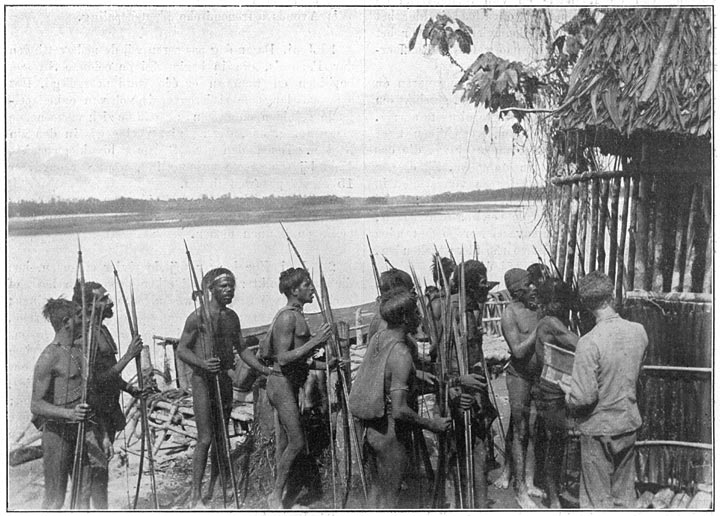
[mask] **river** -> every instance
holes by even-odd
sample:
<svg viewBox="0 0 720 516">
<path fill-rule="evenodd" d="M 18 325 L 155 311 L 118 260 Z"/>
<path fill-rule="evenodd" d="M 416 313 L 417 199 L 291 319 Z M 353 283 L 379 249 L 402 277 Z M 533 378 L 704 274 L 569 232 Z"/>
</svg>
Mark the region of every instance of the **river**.
<svg viewBox="0 0 720 516">
<path fill-rule="evenodd" d="M 114 335 L 119 317 L 121 352 L 127 344 L 129 334 L 122 304 L 116 300 L 111 262 L 115 263 L 126 290 L 134 283 L 140 332 L 150 346 L 154 365 L 162 365 L 162 347 L 152 345 L 152 335 L 179 337 L 186 316 L 193 308 L 188 268 L 182 239 L 187 241 L 196 266 L 206 271 L 219 266 L 230 268 L 237 276 L 236 296 L 231 306 L 238 314 L 242 325 L 248 327 L 267 324 L 284 301 L 277 287 L 279 273 L 287 267 L 298 265 L 278 223 L 250 225 L 152 229 L 81 233 L 86 279 L 103 283 L 116 301 L 115 316 L 106 323 Z M 308 266 L 316 272 L 321 257 L 333 307 L 349 306 L 371 301 L 376 295 L 365 235 L 369 235 L 381 271 L 386 270 L 383 254 L 397 267 L 407 269 L 412 262 L 422 282 L 424 277 L 431 283 L 430 267 L 434 245 L 447 256 L 446 239 L 458 259 L 463 246 L 466 258 L 472 256 L 474 231 L 481 259 L 487 265 L 489 279 L 502 282 L 504 271 L 511 267 L 525 267 L 536 260 L 535 248 L 542 249 L 538 232 L 532 232 L 540 212 L 538 206 L 511 207 L 506 210 L 483 211 L 480 202 L 477 210 L 430 215 L 289 222 L 285 226 Z M 45 299 L 62 295 L 70 299 L 75 279 L 77 260 L 77 236 L 73 234 L 11 236 L 7 240 L 7 388 L 8 430 L 11 441 L 27 424 L 30 417 L 29 404 L 33 366 L 42 349 L 52 340 L 54 333 L 49 323 L 42 318 L 41 312 Z"/>
</svg>

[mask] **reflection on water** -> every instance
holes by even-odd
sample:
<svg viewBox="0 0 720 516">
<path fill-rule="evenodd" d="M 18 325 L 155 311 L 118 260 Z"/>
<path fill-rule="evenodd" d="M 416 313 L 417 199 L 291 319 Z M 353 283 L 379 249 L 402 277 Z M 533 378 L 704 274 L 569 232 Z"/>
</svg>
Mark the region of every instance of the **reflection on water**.
<svg viewBox="0 0 720 516">
<path fill-rule="evenodd" d="M 193 308 L 188 270 L 183 243 L 186 238 L 196 266 L 206 271 L 219 265 L 231 269 L 237 276 L 236 296 L 232 304 L 245 327 L 267 324 L 284 300 L 277 287 L 279 272 L 290 266 L 298 266 L 278 223 L 256 225 L 173 228 L 87 233 L 81 235 L 86 279 L 103 283 L 116 301 L 111 263 L 115 262 L 126 290 L 133 278 L 140 330 L 146 344 L 152 344 L 152 335 L 179 336 L 185 317 Z M 422 281 L 424 276 L 431 282 L 430 267 L 434 244 L 446 256 L 446 238 L 458 258 L 464 245 L 466 258 L 472 255 L 473 231 L 477 237 L 480 258 L 487 265 L 489 279 L 502 282 L 504 270 L 515 266 L 525 267 L 535 260 L 534 247 L 541 249 L 539 234 L 530 234 L 539 211 L 532 206 L 521 210 L 502 212 L 459 212 L 437 215 L 292 222 L 285 225 L 309 268 L 316 272 L 321 256 L 333 307 L 349 306 L 373 300 L 376 294 L 365 236 L 370 237 L 381 271 L 385 269 L 383 254 L 397 267 L 406 269 L 411 261 Z M 11 237 L 7 240 L 8 428 L 11 439 L 29 422 L 29 402 L 33 366 L 40 352 L 53 338 L 52 327 L 40 316 L 45 299 L 61 295 L 70 298 L 76 274 L 77 236 L 73 234 Z M 128 331 L 122 306 L 116 306 L 116 316 L 105 322 L 115 335 L 119 316 L 121 351 L 128 344 Z M 162 348 L 151 351 L 155 365 L 162 364 Z M 308 311 L 317 311 L 314 304 Z"/>
</svg>

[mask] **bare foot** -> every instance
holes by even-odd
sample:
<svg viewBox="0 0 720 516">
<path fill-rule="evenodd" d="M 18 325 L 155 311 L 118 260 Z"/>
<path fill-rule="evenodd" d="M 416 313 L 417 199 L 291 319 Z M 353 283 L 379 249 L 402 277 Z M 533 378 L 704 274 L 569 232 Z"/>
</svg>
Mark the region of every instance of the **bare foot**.
<svg viewBox="0 0 720 516">
<path fill-rule="evenodd" d="M 273 510 L 280 510 L 284 509 L 281 499 L 274 492 L 269 495 L 267 499 L 268 509 Z"/>
<path fill-rule="evenodd" d="M 530 498 L 527 492 L 516 493 L 516 500 L 522 509 L 535 509 L 539 508 L 537 504 Z"/>
<path fill-rule="evenodd" d="M 529 496 L 539 497 L 541 498 L 545 498 L 545 492 L 541 489 L 531 484 L 527 486 L 527 491 Z"/>
<path fill-rule="evenodd" d="M 194 510 L 192 509 L 208 510 L 211 508 L 207 505 L 205 500 L 201 498 L 195 498 L 197 499 L 192 499 L 189 503 L 187 507 L 187 509 Z"/>
<path fill-rule="evenodd" d="M 494 487 L 501 489 L 508 489 L 510 482 L 510 473 L 508 468 L 504 468 L 501 473 L 499 477 L 493 482 Z"/>
</svg>

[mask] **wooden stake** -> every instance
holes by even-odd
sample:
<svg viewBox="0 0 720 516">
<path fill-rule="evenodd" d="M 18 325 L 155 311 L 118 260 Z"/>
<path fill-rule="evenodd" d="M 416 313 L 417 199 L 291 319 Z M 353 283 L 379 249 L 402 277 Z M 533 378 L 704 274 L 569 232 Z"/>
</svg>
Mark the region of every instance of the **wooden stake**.
<svg viewBox="0 0 720 516">
<path fill-rule="evenodd" d="M 597 269 L 604 272 L 605 270 L 605 260 L 606 256 L 605 247 L 605 233 L 608 214 L 609 185 L 607 180 L 601 180 L 600 187 L 600 200 L 598 210 L 598 222 L 597 245 Z"/>
<path fill-rule="evenodd" d="M 687 245 L 685 263 L 686 264 L 683 282 L 683 290 L 689 293 L 692 283 L 692 267 L 695 257 L 695 240 L 697 220 L 700 215 L 699 210 L 699 205 L 702 192 L 702 187 L 698 183 L 693 186 L 689 212 L 689 217 L 687 231 Z"/>
<path fill-rule="evenodd" d="M 555 261 L 561 276 L 564 276 L 567 248 L 568 223 L 570 208 L 570 192 L 571 186 L 566 186 L 561 187 L 561 194 L 562 198 L 561 203 L 561 209 L 557 221 L 559 228 L 558 233 L 559 233 L 557 249 L 555 251 Z"/>
<path fill-rule="evenodd" d="M 588 272 L 596 271 L 597 255 L 597 245 L 598 223 L 599 199 L 600 194 L 599 181 L 598 179 L 593 179 L 590 185 L 591 211 L 590 232 L 590 249 L 588 259 Z"/>
<path fill-rule="evenodd" d="M 610 198 L 610 214 L 608 228 L 609 244 L 608 267 L 608 275 L 614 282 L 616 278 L 616 266 L 618 246 L 618 233 L 619 203 L 621 184 L 621 179 L 618 177 L 611 180 L 610 189 L 611 189 Z"/>
<path fill-rule="evenodd" d="M 586 261 L 586 240 L 588 217 L 588 201 L 587 197 L 588 189 L 588 182 L 581 182 L 579 185 L 579 212 L 577 248 L 579 253 L 578 258 L 578 278 L 583 277 L 587 268 L 585 265 Z"/>
<path fill-rule="evenodd" d="M 667 183 L 668 179 L 664 173 L 660 172 L 656 176 L 656 181 L 657 185 L 655 198 L 656 202 L 655 229 L 654 234 L 655 238 L 654 255 L 654 265 L 652 289 L 657 292 L 664 292 L 664 279 L 665 265 L 664 260 L 666 253 L 666 235 L 668 231 L 669 221 L 668 212 L 668 201 L 669 189 Z"/>
<path fill-rule="evenodd" d="M 630 199 L 631 180 L 628 176 L 624 181 L 622 188 L 623 192 L 622 196 L 623 200 L 622 212 L 620 218 L 620 227 L 619 242 L 617 254 L 616 291 L 616 300 L 623 300 L 623 291 L 624 259 L 627 232 L 629 207 Z"/>
<path fill-rule="evenodd" d="M 647 239 L 646 258 L 646 264 L 645 275 L 643 281 L 643 290 L 652 291 L 655 263 L 655 252 L 656 232 L 657 222 L 656 218 L 657 208 L 657 179 L 656 174 L 652 173 L 652 185 L 649 192 Z"/>
<path fill-rule="evenodd" d="M 692 201 L 694 185 L 688 185 L 681 181 L 678 185 L 678 218 L 676 227 L 675 244 L 675 256 L 672 279 L 672 290 L 682 292 L 684 285 L 687 251 L 688 243 L 687 239 L 690 208 Z"/>
<path fill-rule="evenodd" d="M 627 291 L 633 291 L 634 285 L 636 266 L 637 232 L 638 206 L 640 194 L 640 183 L 643 179 L 639 176 L 629 179 L 632 185 L 632 200 L 630 212 L 629 233 L 627 269 Z"/>
<path fill-rule="evenodd" d="M 568 231 L 567 260 L 565 272 L 565 280 L 568 284 L 572 284 L 573 280 L 574 270 L 575 252 L 577 241 L 577 229 L 579 205 L 579 188 L 577 184 L 572 184 L 569 192 L 571 196 L 570 209 L 570 214 Z"/>
</svg>

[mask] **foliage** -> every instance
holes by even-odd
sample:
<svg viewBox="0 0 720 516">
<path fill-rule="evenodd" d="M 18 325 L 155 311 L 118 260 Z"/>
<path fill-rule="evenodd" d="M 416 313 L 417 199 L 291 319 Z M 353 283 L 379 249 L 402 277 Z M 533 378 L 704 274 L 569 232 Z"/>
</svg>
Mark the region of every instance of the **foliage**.
<svg viewBox="0 0 720 516">
<path fill-rule="evenodd" d="M 580 52 L 593 32 L 595 25 L 594 11 L 582 8 L 574 18 L 562 26 L 557 35 L 551 35 L 550 20 L 545 9 L 533 9 L 530 18 L 530 30 L 535 36 L 546 40 L 548 55 L 541 65 L 531 65 L 498 57 L 491 52 L 481 53 L 469 68 L 465 69 L 454 90 L 462 92 L 462 100 L 483 107 L 492 113 L 498 113 L 502 119 L 507 113 L 512 113 L 516 120 L 513 129 L 514 133 L 528 136 L 523 123 L 528 109 L 553 107 L 568 90 L 568 78 Z M 457 65 L 450 52 L 456 40 L 464 53 L 470 53 L 472 29 L 459 19 L 452 20 L 444 15 L 438 15 L 436 19 L 430 18 L 426 24 L 422 34 L 426 47 L 437 48 L 441 55 L 447 56 Z M 410 49 L 414 48 L 419 26 L 410 42 Z"/>
<path fill-rule="evenodd" d="M 54 199 L 48 202 L 32 201 L 7 202 L 7 217 L 22 217 L 55 216 L 85 214 L 134 213 L 161 213 L 165 212 L 186 213 L 215 213 L 260 212 L 264 210 L 291 210 L 310 209 L 326 206 L 352 207 L 361 204 L 382 206 L 392 204 L 417 204 L 443 202 L 472 202 L 528 199 L 528 191 L 521 188 L 508 188 L 497 190 L 477 190 L 469 192 L 450 193 L 428 196 L 369 197 L 361 199 L 330 195 L 305 197 L 301 196 L 235 197 L 224 195 L 219 198 L 184 199 L 153 200 L 126 198 L 104 201 L 92 198 L 72 201 Z"/>
<path fill-rule="evenodd" d="M 607 13 L 577 64 L 565 104 L 559 113 L 560 129 L 584 129 L 590 125 L 628 137 L 639 131 L 667 132 L 696 136 L 706 136 L 711 129 L 712 109 L 712 27 L 708 9 L 679 9 L 677 21 L 669 40 L 669 46 L 660 73 L 658 82 L 648 100 L 643 104 L 641 97 L 648 80 L 659 43 L 671 17 L 671 9 L 623 9 Z"/>
</svg>

